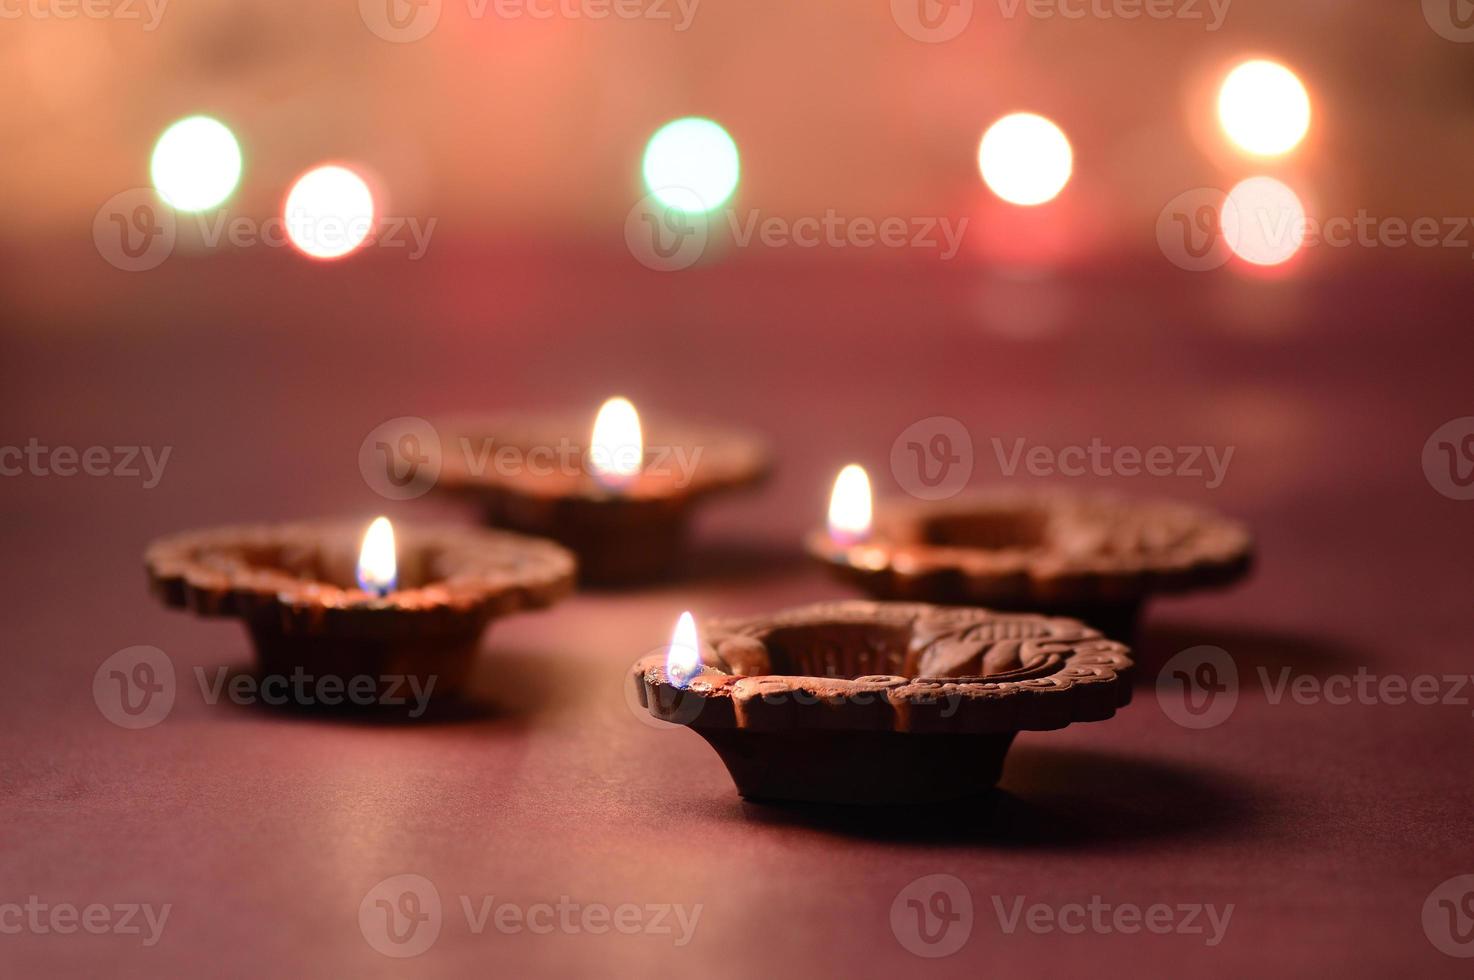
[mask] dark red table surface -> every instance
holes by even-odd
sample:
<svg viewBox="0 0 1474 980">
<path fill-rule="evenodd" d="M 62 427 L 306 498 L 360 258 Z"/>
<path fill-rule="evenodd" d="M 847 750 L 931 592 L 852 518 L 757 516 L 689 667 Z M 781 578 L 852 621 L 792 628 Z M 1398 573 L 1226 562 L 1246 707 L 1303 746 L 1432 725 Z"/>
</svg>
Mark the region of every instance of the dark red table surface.
<svg viewBox="0 0 1474 980">
<path fill-rule="evenodd" d="M 156 489 L 125 478 L 4 477 L 0 902 L 171 904 L 158 944 L 125 935 L 0 934 L 0 973 L 11 976 L 679 975 L 700 977 L 910 974 L 943 976 L 1132 975 L 1467 975 L 1468 961 L 1443 955 L 1424 934 L 1424 901 L 1442 881 L 1474 871 L 1471 705 L 1273 703 L 1259 677 L 1468 673 L 1472 504 L 1439 496 L 1422 473 L 1422 445 L 1438 425 L 1474 412 L 1469 276 L 1381 266 L 1274 283 L 1123 267 L 1042 278 L 858 262 L 745 260 L 669 276 L 643 270 L 624 256 L 444 245 L 418 264 L 376 254 L 319 266 L 280 252 L 171 262 L 147 275 L 118 273 L 87 254 L 38 250 L 4 256 L 3 444 L 173 446 Z M 1234 446 L 1228 478 L 1216 490 L 1189 476 L 1065 482 L 1196 500 L 1252 522 L 1262 546 L 1257 575 L 1238 590 L 1155 603 L 1144 626 L 1136 701 L 1112 721 L 1019 738 L 994 802 L 937 819 L 745 804 L 700 738 L 640 722 L 622 688 L 631 661 L 665 642 L 677 613 L 749 613 L 847 593 L 801 559 L 796 538 L 821 516 L 833 471 L 852 458 L 868 463 L 882 492 L 899 493 L 887 465 L 892 439 L 911 422 L 939 414 L 963 421 L 977 444 L 975 484 L 1006 485 L 987 441 Z M 616 391 L 645 406 L 752 424 L 773 434 L 781 468 L 764 490 L 705 511 L 686 580 L 642 591 L 588 594 L 492 628 L 475 669 L 477 708 L 417 724 L 373 724 L 205 702 L 193 672 L 250 663 L 240 627 L 163 610 L 145 592 L 139 553 L 155 535 L 214 523 L 320 515 L 463 516 L 426 500 L 391 505 L 368 490 L 355 463 L 361 439 L 387 417 L 528 406 L 591 406 Z M 687 946 L 666 935 L 472 932 L 460 898 L 516 903 L 699 904 L 703 911 Z M 994 908 L 1025 903 L 1233 904 L 1221 943 L 1196 935 L 1005 932 Z M 1152 666 L 1197 643 L 1224 647 L 1238 664 L 1244 687 L 1227 722 L 1199 732 L 1175 725 L 1158 705 Z M 129 732 L 106 721 L 92 699 L 93 672 L 113 652 L 138 643 L 161 647 L 181 678 L 174 710 L 156 727 Z M 378 881 L 406 872 L 432 880 L 444 905 L 439 940 L 414 960 L 381 956 L 359 930 L 359 904 Z M 942 872 L 965 882 L 976 912 L 965 946 L 947 959 L 915 958 L 891 929 L 892 900 L 915 879 Z"/>
</svg>

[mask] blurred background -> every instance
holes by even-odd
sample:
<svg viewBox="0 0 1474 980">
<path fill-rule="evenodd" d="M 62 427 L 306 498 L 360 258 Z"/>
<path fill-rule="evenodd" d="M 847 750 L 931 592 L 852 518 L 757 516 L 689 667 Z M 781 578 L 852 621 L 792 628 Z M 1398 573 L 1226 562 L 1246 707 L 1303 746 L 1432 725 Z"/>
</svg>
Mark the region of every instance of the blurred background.
<svg viewBox="0 0 1474 980">
<path fill-rule="evenodd" d="M 171 121 L 200 112 L 223 120 L 240 140 L 245 166 L 230 212 L 263 218 L 276 213 L 293 178 L 324 160 L 350 161 L 373 178 L 382 213 L 438 218 L 437 237 L 621 247 L 624 217 L 640 195 L 639 158 L 650 135 L 668 120 L 694 114 L 719 120 L 740 147 L 743 173 L 735 204 L 786 218 L 832 209 L 849 214 L 961 215 L 1013 227 L 980 182 L 975 151 L 985 127 L 1009 111 L 1039 112 L 1063 128 L 1075 152 L 1075 174 L 1062 197 L 1015 232 L 1048 239 L 1051 261 L 1156 252 L 1154 224 L 1171 198 L 1194 187 L 1226 188 L 1254 172 L 1276 175 L 1293 186 L 1312 215 L 1442 216 L 1474 213 L 1466 154 L 1474 128 L 1474 27 L 1459 27 L 1465 0 L 1366 4 L 1355 12 L 1323 0 L 1286 5 L 1268 0 L 950 0 L 804 0 L 640 0 L 615 13 L 612 0 L 350 0 L 288 5 L 254 0 L 89 0 L 90 17 L 78 0 L 7 0 L 0 38 L 0 80 L 15 96 L 0 116 L 6 244 L 22 250 L 86 237 L 94 214 L 114 193 L 149 184 L 149 152 Z M 1255 159 L 1234 150 L 1216 121 L 1216 88 L 1234 63 L 1262 55 L 1293 69 L 1310 95 L 1313 119 L 1302 145 L 1280 159 Z M 1418 260 L 1468 263 L 1471 249 L 1437 249 Z M 1354 249 L 1321 249 L 1307 264 L 1352 262 Z M 974 261 L 997 260 L 981 231 L 969 249 Z"/>
<path fill-rule="evenodd" d="M 363 434 L 388 417 L 528 406 L 593 407 L 617 392 L 644 406 L 748 423 L 776 434 L 785 465 L 769 503 L 800 499 L 772 533 L 786 541 L 820 511 L 831 474 L 846 457 L 881 463 L 895 434 L 919 419 L 948 415 L 971 427 L 981 454 L 988 434 L 1057 443 L 1179 441 L 1242 447 L 1228 490 L 1236 506 L 1297 492 L 1311 454 L 1356 441 L 1355 412 L 1397 413 L 1410 372 L 1448 378 L 1421 391 L 1438 405 L 1401 408 L 1412 459 L 1429 430 L 1455 414 L 1469 264 L 1474 253 L 1468 147 L 1474 144 L 1474 24 L 1463 0 L 1364 6 L 1239 0 L 803 0 L 365 0 L 289 6 L 240 0 L 3 0 L 0 79 L 14 96 L 0 115 L 0 273 L 7 414 L 23 437 L 164 441 L 197 461 L 174 503 L 139 499 L 133 505 L 214 514 L 211 492 L 228 482 L 264 517 L 375 506 L 352 461 Z M 703 226 L 700 254 L 665 261 L 638 246 L 647 197 L 655 133 L 685 116 L 718 122 L 740 157 L 740 177 Z M 325 164 L 347 168 L 372 198 L 375 233 L 330 259 L 269 235 L 299 177 Z M 155 196 L 166 131 L 200 114 L 218 121 L 240 154 L 210 206 L 175 209 Z M 1225 246 L 1224 194 L 1246 180 L 1268 193 L 1264 209 L 1246 191 L 1243 226 L 1366 221 L 1337 245 L 1277 232 L 1247 257 Z M 979 152 L 984 133 L 1015 112 L 1043 116 L 1060 142 L 1000 142 L 993 186 Z M 856 246 L 857 224 L 891 221 L 958 233 L 957 246 Z M 220 158 L 185 140 L 162 171 L 186 189 L 219 176 Z M 840 218 L 841 242 L 795 245 L 800 222 Z M 1230 72 L 1260 58 L 1281 73 L 1227 96 Z M 723 166 L 699 152 L 665 161 L 698 184 Z M 168 247 L 129 257 L 123 243 L 168 223 Z M 778 238 L 734 236 L 772 220 Z M 1415 369 L 1405 354 L 1421 338 L 1429 358 Z M 29 482 L 15 492 L 57 494 L 56 483 Z M 1188 482 L 1161 492 L 1202 494 Z"/>
</svg>

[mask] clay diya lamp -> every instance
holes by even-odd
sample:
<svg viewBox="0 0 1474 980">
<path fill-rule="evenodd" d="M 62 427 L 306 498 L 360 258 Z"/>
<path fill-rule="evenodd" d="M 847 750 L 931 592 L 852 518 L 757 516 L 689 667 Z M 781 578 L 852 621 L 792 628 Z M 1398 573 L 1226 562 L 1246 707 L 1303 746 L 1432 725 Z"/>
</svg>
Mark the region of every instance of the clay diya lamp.
<svg viewBox="0 0 1474 980">
<path fill-rule="evenodd" d="M 712 495 L 756 484 L 769 472 L 769 452 L 764 439 L 739 431 L 654 418 L 643 427 L 634 407 L 622 397 L 606 401 L 595 417 L 591 435 L 588 417 L 555 416 L 449 420 L 440 424 L 442 463 L 435 488 L 475 501 L 489 525 L 552 538 L 578 554 L 580 582 L 596 585 L 628 584 L 667 577 L 677 568 L 692 515 L 698 504 Z"/>
<path fill-rule="evenodd" d="M 655 718 L 690 727 L 712 745 L 727 767 L 741 795 L 750 799 L 859 804 L 933 803 L 984 796 L 996 785 L 1007 751 L 1018 732 L 1058 729 L 1073 723 L 1107 719 L 1130 700 L 1131 690 L 1124 676 L 1132 664 L 1127 648 L 1074 620 L 970 608 L 854 600 L 811 605 L 768 616 L 710 622 L 702 645 L 688 613 L 682 617 L 666 655 L 647 658 L 636 666 L 633 679 L 642 703 Z"/>
<path fill-rule="evenodd" d="M 167 605 L 207 616 L 240 618 L 250 635 L 261 674 L 380 679 L 398 686 L 411 677 L 438 696 L 454 694 L 462 685 L 489 621 L 521 610 L 545 607 L 573 591 L 574 557 L 554 543 L 501 532 L 451 526 L 401 527 L 398 542 L 388 520 L 379 517 L 365 534 L 361 525 L 320 522 L 218 528 L 174 535 L 152 542 L 144 556 L 152 591 Z"/>
<path fill-rule="evenodd" d="M 1244 525 L 1199 508 L 1171 501 L 1131 500 L 1104 494 L 1077 494 L 1053 490 L 988 492 L 934 502 L 911 500 L 872 507 L 868 478 L 859 466 L 850 466 L 836 480 L 827 529 L 809 533 L 805 548 L 839 577 L 877 598 L 977 605 L 1074 617 L 1121 639 L 1132 639 L 1144 602 L 1154 594 L 1175 594 L 1229 585 L 1245 577 L 1252 565 L 1253 539 Z"/>
</svg>

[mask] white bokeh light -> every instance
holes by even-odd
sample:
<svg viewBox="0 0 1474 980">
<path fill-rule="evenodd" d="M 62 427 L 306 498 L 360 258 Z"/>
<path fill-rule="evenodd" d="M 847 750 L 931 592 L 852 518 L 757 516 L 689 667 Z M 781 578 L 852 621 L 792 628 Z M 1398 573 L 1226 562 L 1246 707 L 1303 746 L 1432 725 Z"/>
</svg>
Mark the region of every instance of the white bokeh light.
<svg viewBox="0 0 1474 980">
<path fill-rule="evenodd" d="M 346 168 L 334 164 L 315 168 L 302 176 L 292 187 L 285 202 L 283 216 L 288 237 L 295 246 L 310 257 L 322 259 L 338 258 L 352 252 L 366 240 L 373 228 L 374 204 L 372 193 L 364 179 Z"/>
<path fill-rule="evenodd" d="M 238 183 L 242 168 L 241 152 L 237 140 L 225 125 L 207 116 L 192 116 L 172 124 L 159 138 L 151 155 L 150 170 L 153 186 L 163 200 L 177 210 L 191 212 L 216 207 L 227 199 Z"/>
<path fill-rule="evenodd" d="M 1307 216 L 1302 202 L 1292 189 L 1280 181 L 1268 176 L 1256 176 L 1245 179 L 1230 190 L 1222 205 L 1220 224 L 1225 241 L 1236 256 L 1256 266 L 1276 266 L 1288 261 L 1301 249 L 1307 233 Z"/>
<path fill-rule="evenodd" d="M 1052 121 L 1033 113 L 1014 113 L 999 119 L 984 134 L 978 148 L 978 165 L 986 185 L 1002 199 L 1014 204 L 1028 206 L 1042 204 L 1055 198 L 1070 179 L 1073 165 L 1073 153 L 1069 142 L 1062 130 Z"/>
<path fill-rule="evenodd" d="M 737 146 L 729 134 L 718 124 L 708 119 L 688 117 L 673 121 L 660 128 L 651 138 L 645 149 L 642 170 L 647 190 L 666 206 L 684 212 L 709 211 L 719 207 L 731 197 L 739 182 L 740 166 Z M 698 209 L 692 202 L 700 201 Z"/>
<path fill-rule="evenodd" d="M 1268 60 L 1251 60 L 1236 66 L 1224 79 L 1218 94 L 1218 113 L 1221 126 L 1230 141 L 1244 151 L 1259 156 L 1277 156 L 1288 152 L 1299 144 L 1308 131 L 1311 112 L 1309 96 L 1300 79 L 1287 67 Z"/>
</svg>

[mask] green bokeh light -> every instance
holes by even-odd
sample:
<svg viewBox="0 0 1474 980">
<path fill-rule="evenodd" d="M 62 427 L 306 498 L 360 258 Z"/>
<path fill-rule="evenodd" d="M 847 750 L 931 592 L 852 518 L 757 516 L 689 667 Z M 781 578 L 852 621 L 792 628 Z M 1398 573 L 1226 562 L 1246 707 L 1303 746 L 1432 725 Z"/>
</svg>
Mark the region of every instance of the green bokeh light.
<svg viewBox="0 0 1474 980">
<path fill-rule="evenodd" d="M 167 128 L 156 143 L 151 159 L 150 169 L 153 186 L 162 199 L 177 210 L 191 212 L 214 208 L 227 200 L 238 184 L 242 168 L 240 145 L 228 127 L 209 116 L 197 115 L 179 120 Z"/>
<path fill-rule="evenodd" d="M 667 207 L 686 212 L 707 212 L 720 207 L 732 196 L 738 184 L 740 168 L 737 146 L 726 130 L 714 121 L 698 117 L 685 117 L 666 124 L 652 136 L 645 149 L 642 170 L 646 189 Z"/>
</svg>

